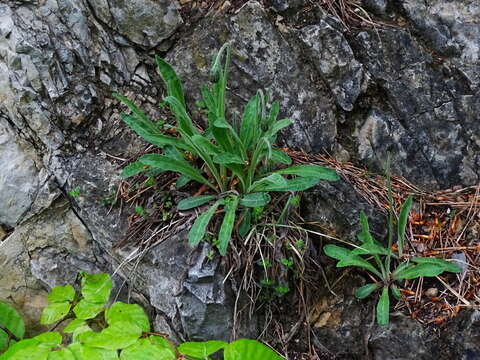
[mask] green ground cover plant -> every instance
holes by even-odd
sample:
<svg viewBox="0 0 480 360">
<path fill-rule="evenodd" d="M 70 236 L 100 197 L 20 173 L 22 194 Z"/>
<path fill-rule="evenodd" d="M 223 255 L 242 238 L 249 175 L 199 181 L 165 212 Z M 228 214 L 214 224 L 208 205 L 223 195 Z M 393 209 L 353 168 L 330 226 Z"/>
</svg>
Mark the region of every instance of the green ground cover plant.
<svg viewBox="0 0 480 360">
<path fill-rule="evenodd" d="M 368 219 L 363 211 L 360 215 L 361 232 L 357 235 L 360 245 L 352 244 L 355 249 L 351 250 L 344 247 L 330 244 L 324 246 L 324 252 L 328 256 L 338 260 L 337 267 L 345 267 L 354 266 L 367 271 L 378 280 L 363 286 L 355 290 L 355 296 L 361 300 L 377 291 L 381 292 L 376 307 L 376 320 L 379 325 L 389 325 L 390 293 L 398 300 L 402 297 L 399 287 L 405 280 L 423 277 L 433 277 L 446 272 L 458 273 L 462 271 L 458 265 L 439 258 L 427 257 L 403 257 L 406 227 L 408 222 L 408 217 L 414 200 L 409 196 L 401 208 L 396 226 L 394 226 L 393 203 L 392 191 L 389 172 L 387 169 L 387 179 L 389 203 L 388 228 L 388 242 L 386 248 L 370 234 Z M 396 246 L 392 247 L 394 235 L 396 238 Z M 397 253 L 392 249 L 397 248 Z"/>
<path fill-rule="evenodd" d="M 162 149 L 162 154 L 146 154 L 123 169 L 122 177 L 130 177 L 140 173 L 155 174 L 166 171 L 180 173 L 176 186 L 181 187 L 194 180 L 209 190 L 201 195 L 189 197 L 180 201 L 177 206 L 178 210 L 202 209 L 189 232 L 189 243 L 195 247 L 204 237 L 212 218 L 220 213 L 223 218 L 218 233 L 217 246 L 221 255 L 225 255 L 233 232 L 243 237 L 248 233 L 257 212 L 271 202 L 273 194 L 277 192 L 295 192 L 309 189 L 323 180 L 335 181 L 339 178 L 334 170 L 315 165 L 292 165 L 292 159 L 274 146 L 279 131 L 291 124 L 289 119 L 278 119 L 280 107 L 278 102 L 269 103 L 269 97 L 259 90 L 247 103 L 240 121 L 227 122 L 226 95 L 231 53 L 231 47 L 226 43 L 216 56 L 210 73 L 211 83 L 202 87 L 200 104 L 206 116 L 206 129 L 202 130 L 194 124 L 188 111 L 180 79 L 172 67 L 160 57 L 155 57 L 158 69 L 167 89 L 167 96 L 163 100 L 175 117 L 176 123 L 173 128 L 179 137 L 165 135 L 165 125 L 159 127 L 129 99 L 119 94 L 113 95 L 129 107 L 131 114 L 122 114 L 122 119 L 142 138 Z"/>
<path fill-rule="evenodd" d="M 4 302 L 0 301 L 0 353 L 4 350 L 10 345 L 24 338 L 25 332 L 25 325 L 23 320 L 20 314 L 16 311 L 14 307 Z"/>
<path fill-rule="evenodd" d="M 223 351 L 223 359 L 228 360 L 279 360 L 283 359 L 275 351 L 255 340 L 241 339 L 228 343 L 223 341 L 189 342 L 182 343 L 177 347 L 162 335 L 152 332 L 150 322 L 142 307 L 136 304 L 128 304 L 118 301 L 109 306 L 110 293 L 112 288 L 112 280 L 108 274 L 95 274 L 81 273 L 81 290 L 78 294 L 72 285 L 54 287 L 48 297 L 50 304 L 43 310 L 40 322 L 46 325 L 54 324 L 54 328 L 63 328 L 63 331 L 49 331 L 28 339 L 23 339 L 25 328 L 20 315 L 9 305 L 0 302 L 0 360 L 158 360 L 209 360 L 213 354 Z"/>
</svg>

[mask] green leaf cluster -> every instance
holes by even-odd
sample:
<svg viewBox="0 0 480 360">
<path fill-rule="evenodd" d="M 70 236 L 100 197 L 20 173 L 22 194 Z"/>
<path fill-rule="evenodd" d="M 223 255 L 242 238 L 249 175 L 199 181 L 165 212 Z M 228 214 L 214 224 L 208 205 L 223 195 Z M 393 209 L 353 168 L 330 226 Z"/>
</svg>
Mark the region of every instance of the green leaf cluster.
<svg viewBox="0 0 480 360">
<path fill-rule="evenodd" d="M 402 206 L 396 228 L 393 230 L 393 216 L 390 210 L 389 223 L 389 242 L 386 248 L 371 235 L 366 215 L 362 212 L 360 216 L 361 232 L 356 236 L 361 243 L 352 250 L 332 244 L 324 246 L 325 254 L 337 260 L 337 267 L 343 267 L 354 266 L 370 272 L 377 278 L 377 282 L 367 284 L 355 290 L 356 298 L 363 299 L 378 290 L 380 294 L 376 309 L 377 324 L 388 325 L 389 321 L 390 297 L 390 292 L 396 299 L 400 299 L 400 291 L 397 284 L 401 284 L 403 280 L 421 277 L 433 277 L 445 272 L 459 273 L 461 269 L 458 265 L 438 258 L 428 258 L 414 257 L 402 262 L 403 256 L 405 233 L 409 213 L 412 206 L 412 199 L 410 195 Z M 397 234 L 398 255 L 392 249 L 393 231 Z M 397 260 L 398 265 L 392 270 L 391 258 Z"/>
<path fill-rule="evenodd" d="M 14 307 L 4 302 L 0 301 L 0 353 L 11 344 L 19 340 L 23 339 L 25 332 L 25 325 L 23 320 L 20 314 L 16 311 Z"/>
<path fill-rule="evenodd" d="M 0 301 L 0 325 L 7 338 L 0 349 L 0 360 L 23 360 L 27 359 L 46 360 L 172 360 L 181 359 L 200 360 L 211 359 L 211 355 L 223 349 L 224 360 L 248 360 L 252 359 L 275 360 L 283 359 L 277 353 L 268 347 L 254 340 L 240 339 L 229 344 L 222 341 L 190 342 L 183 343 L 177 348 L 168 340 L 158 334 L 152 333 L 149 319 L 140 305 L 115 302 L 110 307 L 106 306 L 109 300 L 113 282 L 108 274 L 93 274 L 81 273 L 81 295 L 77 294 L 71 285 L 54 287 L 48 297 L 50 303 L 42 312 L 42 323 L 48 324 L 72 318 L 63 331 L 64 334 L 71 334 L 64 339 L 60 332 L 46 332 L 29 339 L 23 339 L 25 329 L 23 320 L 13 307 Z M 77 312 L 79 304 L 83 304 Z M 0 342 L 4 337 L 0 335 Z"/>
<path fill-rule="evenodd" d="M 175 117 L 176 123 L 173 128 L 180 136 L 168 136 L 132 102 L 121 94 L 113 94 L 130 108 L 132 114 L 122 114 L 122 118 L 137 134 L 150 143 L 163 149 L 163 154 L 146 154 L 123 169 L 122 176 L 127 177 L 144 172 L 155 172 L 172 171 L 180 174 L 181 185 L 185 185 L 187 181 L 195 181 L 208 187 L 211 194 L 191 197 L 183 200 L 178 204 L 178 210 L 187 210 L 209 204 L 209 209 L 204 211 L 197 219 L 189 232 L 189 241 L 192 246 L 196 245 L 204 238 L 208 225 L 217 211 L 224 215 L 219 232 L 219 251 L 222 256 L 226 254 L 239 211 L 243 214 L 240 235 L 248 233 L 250 227 L 251 209 L 267 205 L 271 200 L 270 192 L 302 191 L 312 187 L 322 180 L 335 181 L 339 178 L 335 171 L 320 166 L 310 165 L 291 166 L 285 169 L 275 170 L 280 165 L 291 165 L 292 159 L 274 146 L 278 132 L 292 123 L 289 119 L 278 120 L 280 108 L 278 101 L 270 104 L 269 97 L 259 90 L 247 103 L 240 121 L 227 122 L 226 92 L 231 53 L 230 45 L 225 44 L 214 59 L 210 75 L 212 83 L 201 88 L 202 101 L 205 111 L 207 128 L 203 131 L 196 127 L 187 109 L 181 82 L 171 65 L 156 56 L 157 67 L 167 89 L 167 95 L 164 100 Z"/>
</svg>

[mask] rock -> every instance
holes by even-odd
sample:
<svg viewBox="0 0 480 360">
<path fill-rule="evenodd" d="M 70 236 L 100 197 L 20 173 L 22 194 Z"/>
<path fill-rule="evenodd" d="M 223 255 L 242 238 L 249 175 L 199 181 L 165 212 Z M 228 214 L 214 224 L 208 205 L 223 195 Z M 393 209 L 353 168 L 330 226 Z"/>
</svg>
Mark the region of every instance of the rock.
<svg viewBox="0 0 480 360">
<path fill-rule="evenodd" d="M 406 0 L 399 4 L 406 14 L 420 38 L 426 42 L 434 51 L 438 52 L 447 65 L 458 68 L 469 82 L 472 89 L 478 90 L 480 83 L 480 76 L 479 72 L 480 64 L 480 3 L 470 0 L 461 0 L 455 3 L 439 0 L 433 0 L 427 4 L 414 0 Z"/>
<path fill-rule="evenodd" d="M 299 7 L 305 4 L 302 0 L 272 0 L 271 2 L 271 6 L 278 12 L 282 12 L 287 10 L 291 10 Z"/>
<path fill-rule="evenodd" d="M 367 10 L 372 12 L 376 15 L 381 16 L 385 16 L 386 14 L 388 4 L 388 0 L 362 0 L 362 6 Z"/>
<path fill-rule="evenodd" d="M 335 182 L 322 181 L 317 186 L 306 192 L 302 198 L 303 216 L 309 221 L 318 222 L 333 232 L 335 236 L 355 242 L 356 235 L 360 230 L 359 218 L 361 211 L 365 212 L 370 224 L 372 233 L 380 240 L 386 235 L 385 218 L 376 208 L 366 202 L 354 189 L 351 184 L 342 179 Z"/>
<path fill-rule="evenodd" d="M 174 33 L 175 31 L 183 22 L 178 10 L 179 6 L 176 1 L 164 0 L 137 0 L 131 1 L 119 0 L 108 0 L 96 1 L 88 0 L 98 17 L 106 24 L 112 27 L 131 41 L 136 44 L 150 48 L 155 47 Z"/>
<path fill-rule="evenodd" d="M 194 340 L 207 339 L 214 339 L 229 340 L 233 325 L 233 301 L 228 284 L 223 282 L 223 273 L 218 260 L 210 260 L 207 256 L 211 249 L 208 244 L 202 243 L 199 249 L 195 250 L 188 246 L 185 231 L 176 236 L 167 238 L 147 252 L 137 263 L 135 273 L 129 273 L 129 265 L 120 270 L 136 289 L 147 295 L 151 303 L 164 317 L 160 324 L 164 329 L 166 321 L 175 336 Z M 122 251 L 118 254 L 124 259 L 129 252 Z"/>
<path fill-rule="evenodd" d="M 441 354 L 441 343 L 434 333 L 417 322 L 404 316 L 399 316 L 391 319 L 392 320 L 388 327 L 375 326 L 369 339 L 369 347 L 372 353 L 374 359 L 383 360 L 432 359 L 432 354 Z"/>
<path fill-rule="evenodd" d="M 51 182 L 51 178 L 43 167 L 41 161 L 29 143 L 22 139 L 17 137 L 10 125 L 7 123 L 0 122 L 0 164 L 2 164 L 2 170 L 0 173 L 0 223 L 10 227 L 14 227 L 22 221 L 26 219 L 30 216 L 50 206 L 52 202 L 59 194 L 58 190 L 52 189 Z"/>
<path fill-rule="evenodd" d="M 384 170 L 387 159 L 387 154 L 391 153 L 392 163 L 392 171 L 397 174 L 401 174 L 415 183 L 420 183 L 427 184 L 434 187 L 438 187 L 437 181 L 429 162 L 423 154 L 421 147 L 405 128 L 389 114 L 383 114 L 377 109 L 372 109 L 361 126 L 357 131 L 358 151 L 359 160 L 360 158 L 369 169 L 374 169 L 381 174 Z"/>
<path fill-rule="evenodd" d="M 369 160 L 368 165 L 373 163 L 382 164 L 390 147 L 400 174 L 424 186 L 446 187 L 455 184 L 473 184 L 478 182 L 480 171 L 478 163 L 479 145 L 475 134 L 480 131 L 479 124 L 468 121 L 479 104 L 466 105 L 464 101 L 476 92 L 472 89 L 465 86 L 465 81 L 454 72 L 436 65 L 430 55 L 424 52 L 414 39 L 404 30 L 383 29 L 378 32 L 363 31 L 356 35 L 354 50 L 356 57 L 370 73 L 379 93 L 380 99 L 373 101 L 381 112 L 392 116 L 380 115 L 384 119 L 379 122 L 378 112 L 369 113 L 360 126 L 361 130 L 358 136 L 359 156 Z M 414 169 L 409 167 L 412 161 L 419 162 Z M 375 144 L 366 144 L 365 137 L 370 138 Z M 369 151 L 376 147 L 376 153 Z M 373 130 L 372 137 L 368 135 Z M 400 46 L 402 51 L 398 52 Z"/>
<path fill-rule="evenodd" d="M 471 309 L 462 311 L 459 316 L 455 319 L 453 323 L 445 332 L 443 336 L 446 339 L 451 350 L 452 358 L 467 360 L 471 360 L 480 358 L 480 310 Z"/>
<path fill-rule="evenodd" d="M 312 25 L 305 27 L 300 30 L 300 38 L 309 50 L 310 57 L 321 76 L 326 81 L 335 97 L 337 103 L 346 111 L 351 111 L 357 98 L 360 94 L 364 78 L 362 65 L 355 60 L 353 52 L 344 36 L 337 30 L 324 20 L 320 20 L 319 25 Z"/>
<path fill-rule="evenodd" d="M 23 316 L 27 324 L 28 334 L 34 334 L 43 328 L 38 322 L 42 310 L 47 304 L 47 287 L 74 283 L 78 271 L 100 272 L 105 264 L 101 262 L 100 252 L 93 246 L 91 235 L 79 219 L 68 207 L 68 202 L 60 199 L 42 213 L 31 218 L 15 228 L 14 232 L 0 244 L 0 267 L 10 270 L 0 272 L 0 298 L 11 302 Z"/>
</svg>

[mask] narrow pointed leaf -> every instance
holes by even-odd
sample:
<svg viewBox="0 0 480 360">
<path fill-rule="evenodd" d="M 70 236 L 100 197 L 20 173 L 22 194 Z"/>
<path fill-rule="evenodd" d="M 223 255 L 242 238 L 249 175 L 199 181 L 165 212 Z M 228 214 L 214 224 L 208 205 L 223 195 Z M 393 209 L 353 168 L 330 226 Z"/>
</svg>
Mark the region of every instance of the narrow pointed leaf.
<svg viewBox="0 0 480 360">
<path fill-rule="evenodd" d="M 245 209 L 245 210 L 242 215 L 243 216 L 242 220 L 238 229 L 238 232 L 241 237 L 245 237 L 247 235 L 251 228 L 251 213 L 250 209 Z"/>
<path fill-rule="evenodd" d="M 380 287 L 377 283 L 370 283 L 372 284 L 368 284 L 356 289 L 355 292 L 355 296 L 359 299 L 363 299 L 367 297 L 376 290 Z"/>
<path fill-rule="evenodd" d="M 136 161 L 123 168 L 121 173 L 120 176 L 124 178 L 127 178 L 148 170 L 148 166 L 138 161 Z"/>
<path fill-rule="evenodd" d="M 285 169 L 279 170 L 274 173 L 281 174 L 285 174 L 296 175 L 302 177 L 307 177 L 320 179 L 325 180 L 334 181 L 339 180 L 338 174 L 332 169 L 326 168 L 321 166 L 313 165 L 295 165 L 297 166 L 292 166 Z"/>
<path fill-rule="evenodd" d="M 177 206 L 178 210 L 188 210 L 205 204 L 211 201 L 217 197 L 214 195 L 202 195 L 200 196 L 195 196 L 184 199 L 179 202 Z"/>
<path fill-rule="evenodd" d="M 169 96 L 164 99 L 170 106 L 171 110 L 175 116 L 177 121 L 178 129 L 180 129 L 190 136 L 192 136 L 199 133 L 198 129 L 194 126 L 192 121 L 186 110 L 185 105 L 181 103 L 178 99 L 172 96 Z"/>
<path fill-rule="evenodd" d="M 259 192 L 255 193 L 251 193 L 246 195 L 240 200 L 240 204 L 243 206 L 248 207 L 256 207 L 263 206 L 267 204 L 271 201 L 271 198 L 269 194 L 265 192 Z"/>
<path fill-rule="evenodd" d="M 205 178 L 201 174 L 199 170 L 188 164 L 184 162 L 161 155 L 155 154 L 147 154 L 141 157 L 139 161 L 154 168 L 158 168 L 164 170 L 177 172 L 203 184 L 207 184 L 214 189 L 216 188 Z"/>
<path fill-rule="evenodd" d="M 445 271 L 445 267 L 440 265 L 429 263 L 424 263 L 416 265 L 411 265 L 403 270 L 397 272 L 394 276 L 395 280 L 412 279 L 417 278 L 422 276 L 429 277 L 433 277 L 438 275 Z"/>
<path fill-rule="evenodd" d="M 400 256 L 403 254 L 404 243 L 405 233 L 409 213 L 412 206 L 412 196 L 410 195 L 405 202 L 402 207 L 400 212 L 397 230 L 398 249 Z"/>
<path fill-rule="evenodd" d="M 207 211 L 199 216 L 196 220 L 188 234 L 189 244 L 192 246 L 196 246 L 203 238 L 205 234 L 207 226 L 218 207 L 223 201 L 219 200 L 211 206 Z"/>
<path fill-rule="evenodd" d="M 246 106 L 243 114 L 242 119 L 240 130 L 240 138 L 244 145 L 246 149 L 250 148 L 252 144 L 254 139 L 255 131 L 258 127 L 257 119 L 258 117 L 258 98 L 255 94 L 249 101 Z"/>
<path fill-rule="evenodd" d="M 175 71 L 171 65 L 158 56 L 155 57 L 159 72 L 167 88 L 167 95 L 174 97 L 186 108 L 186 105 L 182 87 L 181 82 Z"/>
<path fill-rule="evenodd" d="M 384 287 L 381 295 L 377 304 L 376 311 L 377 319 L 377 323 L 380 325 L 385 326 L 389 324 L 389 317 L 390 301 L 388 293 L 388 287 Z"/>
<path fill-rule="evenodd" d="M 292 121 L 289 119 L 281 119 L 283 120 L 276 121 L 267 132 L 267 137 L 272 137 L 276 135 L 280 130 L 292 124 Z"/>
<path fill-rule="evenodd" d="M 394 297 L 398 300 L 402 299 L 401 298 L 401 293 L 399 289 L 396 285 L 391 285 L 390 288 Z"/>
<path fill-rule="evenodd" d="M 206 153 L 210 155 L 214 155 L 219 154 L 221 150 L 216 146 L 211 143 L 208 139 L 201 135 L 195 135 L 192 137 L 192 141 Z"/>
<path fill-rule="evenodd" d="M 372 243 L 365 243 L 354 249 L 352 252 L 353 255 L 386 255 L 390 252 L 385 247 Z"/>
<path fill-rule="evenodd" d="M 366 260 L 358 256 L 352 255 L 350 255 L 350 256 L 339 261 L 336 266 L 338 267 L 342 267 L 355 266 L 362 268 L 371 272 L 375 274 L 380 277 L 381 277 L 381 273 L 372 265 Z"/>
<path fill-rule="evenodd" d="M 232 232 L 235 221 L 235 216 L 239 201 L 238 196 L 234 196 L 230 201 L 227 201 L 225 207 L 225 213 L 218 237 L 218 243 L 219 253 L 223 256 L 226 254 L 231 237 Z"/>
<path fill-rule="evenodd" d="M 319 180 L 318 178 L 302 177 L 298 177 L 293 179 L 286 179 L 286 185 L 280 186 L 282 185 L 265 184 L 255 187 L 255 191 L 303 191 L 308 189 L 318 184 Z"/>
<path fill-rule="evenodd" d="M 267 186 L 287 187 L 287 180 L 282 176 L 278 174 L 274 173 L 270 175 L 260 179 L 256 181 L 251 185 L 250 190 L 250 191 L 254 191 L 258 189 Z"/>
<path fill-rule="evenodd" d="M 176 188 L 179 189 L 186 185 L 186 184 L 192 180 L 192 179 L 184 175 L 182 175 L 177 179 L 176 184 Z"/>
<path fill-rule="evenodd" d="M 281 163 L 286 165 L 290 165 L 292 163 L 292 159 L 287 154 L 282 151 L 276 149 L 272 149 L 272 158 L 271 160 L 275 162 Z"/>
<path fill-rule="evenodd" d="M 245 163 L 240 156 L 231 153 L 225 152 L 218 154 L 214 156 L 213 161 L 218 164 L 228 165 L 229 164 L 237 164 L 244 165 Z"/>
<path fill-rule="evenodd" d="M 323 250 L 326 255 L 333 258 L 337 260 L 340 260 L 345 259 L 349 257 L 352 251 L 336 245 L 330 244 L 323 246 Z"/>
<path fill-rule="evenodd" d="M 455 273 L 459 273 L 462 271 L 461 267 L 454 263 L 441 259 L 437 258 L 425 257 L 412 257 L 410 260 L 413 262 L 420 264 L 431 264 L 436 265 L 442 267 L 445 271 Z"/>
</svg>

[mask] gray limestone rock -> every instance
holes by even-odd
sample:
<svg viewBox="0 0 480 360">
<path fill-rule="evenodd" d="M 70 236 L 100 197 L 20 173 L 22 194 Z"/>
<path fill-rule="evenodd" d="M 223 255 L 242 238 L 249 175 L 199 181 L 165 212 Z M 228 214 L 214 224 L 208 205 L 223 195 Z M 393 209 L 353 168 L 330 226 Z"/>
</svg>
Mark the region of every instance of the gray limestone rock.
<svg viewBox="0 0 480 360">
<path fill-rule="evenodd" d="M 349 111 L 353 109 L 356 100 L 361 93 L 362 85 L 364 79 L 363 68 L 361 64 L 355 60 L 353 52 L 344 36 L 327 22 L 322 19 L 318 25 L 312 25 L 305 27 L 300 30 L 300 38 L 309 50 L 310 57 L 321 76 L 326 81 L 335 97 L 336 101 L 344 110 Z"/>
<path fill-rule="evenodd" d="M 112 27 L 135 44 L 151 48 L 156 46 L 173 34 L 175 31 L 183 22 L 178 10 L 179 6 L 176 1 L 164 0 L 136 0 L 132 1 L 120 0 L 88 0 L 98 17 L 108 26 Z"/>
</svg>

